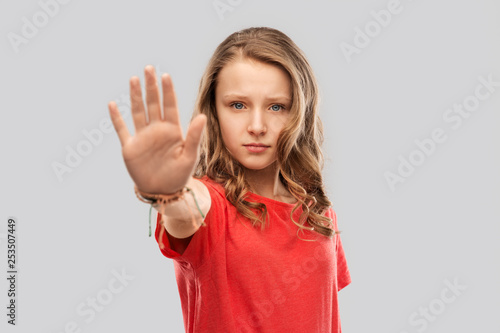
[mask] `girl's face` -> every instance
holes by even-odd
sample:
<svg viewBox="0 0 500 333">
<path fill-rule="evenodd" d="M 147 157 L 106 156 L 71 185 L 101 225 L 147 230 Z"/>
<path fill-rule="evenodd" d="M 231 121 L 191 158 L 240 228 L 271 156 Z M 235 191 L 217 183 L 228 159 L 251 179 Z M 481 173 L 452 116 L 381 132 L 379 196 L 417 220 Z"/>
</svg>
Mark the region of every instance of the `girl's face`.
<svg viewBox="0 0 500 333">
<path fill-rule="evenodd" d="M 260 170 L 270 166 L 277 158 L 276 146 L 278 137 L 289 117 L 292 100 L 289 75 L 279 67 L 245 58 L 228 63 L 218 74 L 218 82 L 215 93 L 216 97 L 216 107 L 223 141 L 232 156 L 247 169 Z"/>
</svg>

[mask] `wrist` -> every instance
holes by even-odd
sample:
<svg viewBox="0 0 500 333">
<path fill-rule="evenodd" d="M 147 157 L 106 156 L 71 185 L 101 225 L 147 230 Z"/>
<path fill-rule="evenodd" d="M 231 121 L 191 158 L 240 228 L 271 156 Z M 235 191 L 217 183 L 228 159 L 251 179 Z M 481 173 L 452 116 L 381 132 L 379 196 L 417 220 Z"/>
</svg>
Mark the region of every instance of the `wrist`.
<svg viewBox="0 0 500 333">
<path fill-rule="evenodd" d="M 153 205 L 153 207 L 157 206 L 161 204 L 166 204 L 182 199 L 184 195 L 184 193 L 190 190 L 187 186 L 178 191 L 170 194 L 157 194 L 149 193 L 139 190 L 135 184 L 134 188 L 137 198 L 141 201 Z"/>
<path fill-rule="evenodd" d="M 134 188 L 137 198 L 141 201 L 150 204 L 159 212 L 168 216 L 177 216 L 175 215 L 183 216 L 184 210 L 180 209 L 179 204 L 173 204 L 183 199 L 186 205 L 193 224 L 196 224 L 196 219 L 191 206 L 186 200 L 185 193 L 190 192 L 194 202 L 194 210 L 198 211 L 201 217 L 201 225 L 205 226 L 203 220 L 205 217 L 198 203 L 194 191 L 190 187 L 186 186 L 177 192 L 170 194 L 154 194 L 141 191 L 134 184 Z"/>
</svg>

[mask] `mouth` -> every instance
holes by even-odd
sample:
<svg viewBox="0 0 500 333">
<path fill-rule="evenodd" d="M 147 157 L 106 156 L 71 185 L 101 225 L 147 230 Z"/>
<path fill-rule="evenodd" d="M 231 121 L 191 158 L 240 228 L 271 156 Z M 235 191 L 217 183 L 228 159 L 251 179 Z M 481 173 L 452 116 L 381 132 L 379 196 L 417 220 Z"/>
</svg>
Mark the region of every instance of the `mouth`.
<svg viewBox="0 0 500 333">
<path fill-rule="evenodd" d="M 263 144 L 251 143 L 253 144 L 248 144 L 244 145 L 247 149 L 249 151 L 253 153 L 259 153 L 263 152 L 269 148 L 271 146 L 268 146 Z"/>
<path fill-rule="evenodd" d="M 269 146 L 264 144 L 256 143 L 252 143 L 250 144 L 246 144 L 243 146 L 250 147 L 263 147 L 267 148 L 271 146 Z"/>
</svg>

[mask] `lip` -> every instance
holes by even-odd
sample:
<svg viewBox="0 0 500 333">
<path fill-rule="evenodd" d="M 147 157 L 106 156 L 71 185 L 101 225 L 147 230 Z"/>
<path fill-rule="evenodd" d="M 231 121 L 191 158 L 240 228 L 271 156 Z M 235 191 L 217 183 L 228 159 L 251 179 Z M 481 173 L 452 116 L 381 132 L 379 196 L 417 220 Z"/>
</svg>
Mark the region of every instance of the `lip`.
<svg viewBox="0 0 500 333">
<path fill-rule="evenodd" d="M 251 144 L 246 144 L 243 146 L 248 146 L 263 147 L 268 147 L 270 146 L 260 143 L 249 143 Z"/>
<path fill-rule="evenodd" d="M 262 144 L 254 143 L 250 143 L 252 144 L 248 144 L 244 145 L 250 152 L 259 153 L 264 151 L 268 149 L 269 147 L 269 146 Z"/>
</svg>

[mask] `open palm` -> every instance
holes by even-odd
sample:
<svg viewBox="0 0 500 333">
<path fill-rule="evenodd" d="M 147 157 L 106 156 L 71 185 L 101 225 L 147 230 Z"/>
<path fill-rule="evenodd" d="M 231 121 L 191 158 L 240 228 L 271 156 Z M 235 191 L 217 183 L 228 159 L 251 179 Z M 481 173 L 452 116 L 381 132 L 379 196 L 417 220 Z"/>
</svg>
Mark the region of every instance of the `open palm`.
<svg viewBox="0 0 500 333">
<path fill-rule="evenodd" d="M 201 135 L 206 123 L 206 115 L 198 115 L 190 124 L 185 141 L 183 138 L 176 97 L 171 77 L 167 74 L 162 75 L 163 104 L 161 103 L 155 70 L 153 66 L 146 66 L 145 70 L 147 110 L 145 109 L 138 77 L 131 77 L 130 82 L 130 91 L 133 121 L 135 128 L 135 136 L 131 136 L 115 102 L 110 102 L 108 106 L 112 122 L 121 143 L 123 157 L 128 171 L 134 182 L 141 191 L 152 193 L 169 194 L 182 189 L 192 175 L 198 158 Z M 146 111 L 150 120 L 146 120 Z M 162 106 L 164 115 L 162 118 Z"/>
</svg>

